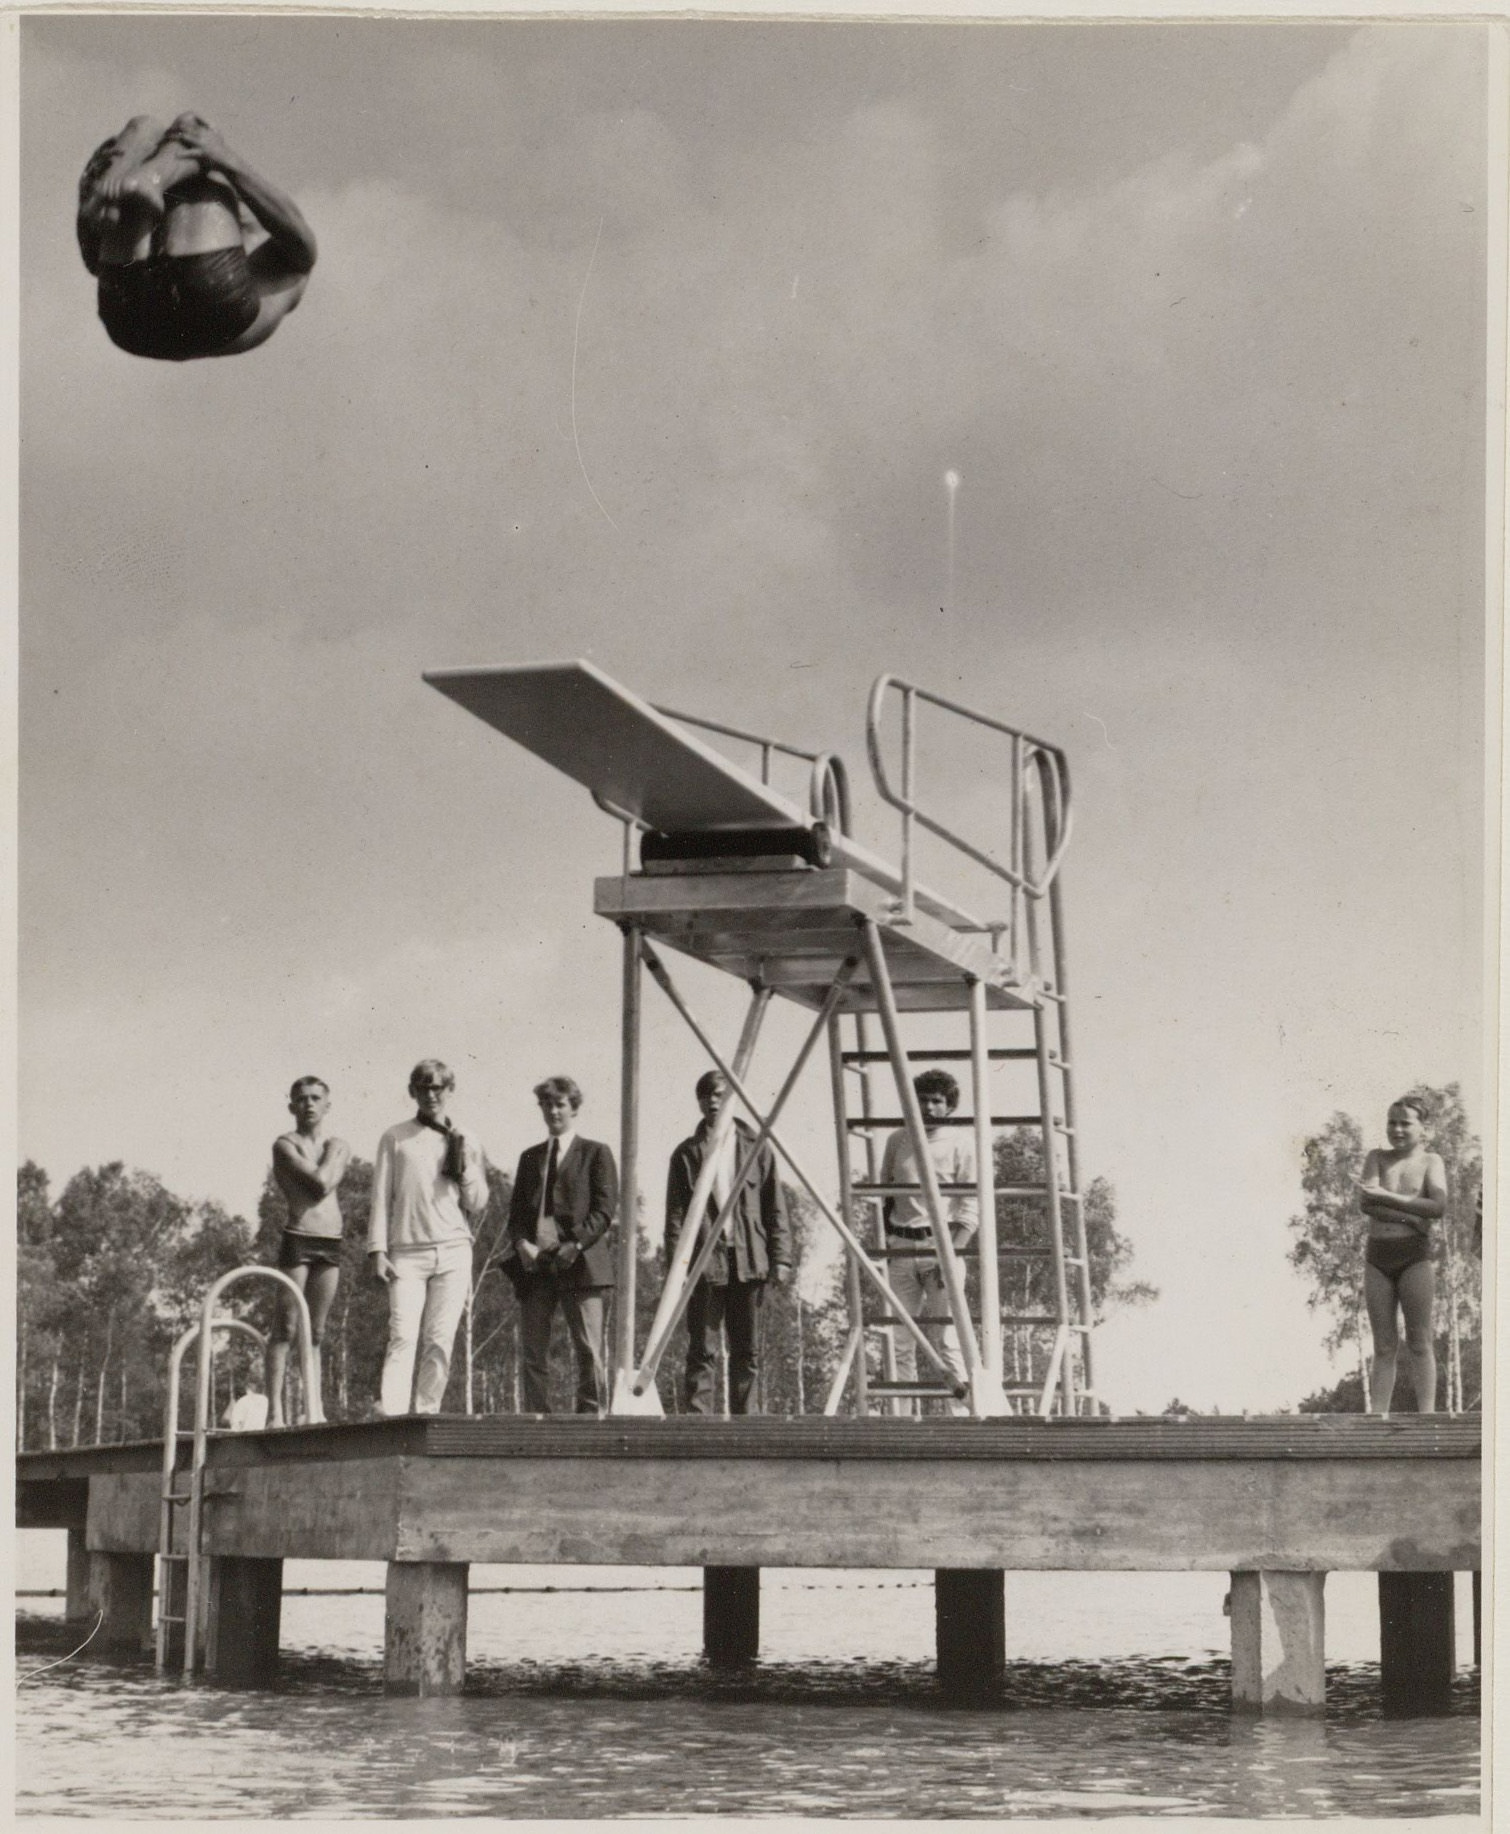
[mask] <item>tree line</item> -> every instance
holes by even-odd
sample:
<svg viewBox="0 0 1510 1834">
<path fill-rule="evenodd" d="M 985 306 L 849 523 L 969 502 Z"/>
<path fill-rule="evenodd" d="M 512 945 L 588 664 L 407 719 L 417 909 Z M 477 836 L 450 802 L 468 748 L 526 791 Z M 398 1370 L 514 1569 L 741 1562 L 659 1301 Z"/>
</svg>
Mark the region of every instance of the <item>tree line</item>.
<svg viewBox="0 0 1510 1834">
<path fill-rule="evenodd" d="M 46 1172 L 30 1160 L 18 1172 L 17 1438 L 24 1450 L 157 1438 L 162 1431 L 168 1358 L 175 1339 L 197 1319 L 204 1292 L 220 1275 L 240 1266 L 275 1261 L 286 1208 L 269 1172 L 252 1222 L 215 1203 L 177 1197 L 155 1175 L 115 1162 L 79 1171 L 54 1199 Z M 843 1258 L 827 1260 L 820 1246 L 828 1225 L 806 1194 L 786 1188 L 794 1224 L 794 1279 L 786 1290 L 770 1285 L 762 1315 L 758 1399 L 764 1413 L 792 1415 L 822 1411 L 851 1328 Z M 476 1224 L 471 1302 L 459 1333 L 444 1407 L 447 1412 L 508 1413 L 520 1406 L 518 1309 L 501 1264 L 512 1181 L 490 1166 L 488 1207 Z M 327 1325 L 323 1357 L 327 1415 L 338 1422 L 364 1419 L 372 1412 L 388 1329 L 386 1290 L 367 1273 L 365 1247 L 372 1181 L 372 1164 L 354 1158 L 339 1193 L 346 1225 L 340 1287 Z M 1133 1246 L 1116 1231 L 1113 1188 L 1098 1178 L 1087 1188 L 1085 1205 L 1096 1315 L 1154 1298 L 1153 1288 L 1126 1278 Z M 216 1342 L 216 1418 L 237 1395 L 262 1387 L 259 1352 L 238 1332 Z M 1052 1310 L 1052 1266 L 1046 1254 L 1004 1264 L 1001 1301 L 1008 1312 Z M 644 1345 L 663 1281 L 658 1214 L 651 1241 L 643 1210 L 637 1234 L 636 1345 Z M 1003 1134 L 995 1145 L 997 1182 L 1020 1186 L 1042 1177 L 1042 1148 L 1034 1129 Z M 1006 1247 L 1048 1249 L 1045 1206 L 1004 1196 L 997 1203 L 999 1241 Z M 1039 1326 L 1016 1326 L 1006 1333 L 1008 1382 L 1037 1380 L 1053 1335 Z M 221 1309 L 265 1332 L 272 1319 L 273 1291 L 250 1282 L 227 1291 Z M 678 1411 L 684 1326 L 656 1373 L 665 1412 Z M 570 1408 L 574 1383 L 566 1337 L 558 1333 L 551 1370 L 553 1405 Z M 866 1350 L 872 1374 L 881 1374 L 880 1332 L 869 1331 Z M 874 1226 L 866 1205 L 852 1219 L 868 1242 Z M 865 1317 L 875 1319 L 880 1309 L 866 1288 Z M 973 1301 L 979 1278 L 973 1261 L 968 1274 Z"/>
</svg>

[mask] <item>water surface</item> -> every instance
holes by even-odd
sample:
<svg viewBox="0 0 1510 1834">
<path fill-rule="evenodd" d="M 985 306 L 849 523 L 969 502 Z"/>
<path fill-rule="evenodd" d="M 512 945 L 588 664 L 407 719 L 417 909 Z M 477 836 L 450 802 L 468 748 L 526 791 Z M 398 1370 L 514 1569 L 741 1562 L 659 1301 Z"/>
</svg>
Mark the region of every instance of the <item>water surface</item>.
<svg viewBox="0 0 1510 1834">
<path fill-rule="evenodd" d="M 1233 1721 L 1221 1575 L 1007 1575 L 1009 1670 L 1002 1704 L 966 1710 L 942 1702 L 932 1670 L 932 1592 L 928 1574 L 765 1573 L 762 1588 L 762 1661 L 751 1670 L 714 1676 L 702 1662 L 699 1576 L 675 1570 L 473 1568 L 468 1689 L 458 1700 L 388 1700 L 381 1692 L 382 1597 L 285 1596 L 283 1671 L 276 1689 L 251 1694 L 158 1681 L 147 1662 L 59 1661 L 79 1640 L 54 1601 L 23 1601 L 17 1731 L 19 1813 L 152 1819 L 497 1817 L 552 1818 L 759 1816 L 1025 1819 L 1103 1817 L 1473 1817 L 1480 1807 L 1476 1677 L 1463 1666 L 1451 1718 L 1387 1723 L 1379 1715 L 1375 1594 L 1367 1575 L 1334 1576 L 1328 1587 L 1328 1710 L 1324 1722 Z M 381 1584 L 381 1566 L 288 1561 L 286 1587 Z"/>
</svg>

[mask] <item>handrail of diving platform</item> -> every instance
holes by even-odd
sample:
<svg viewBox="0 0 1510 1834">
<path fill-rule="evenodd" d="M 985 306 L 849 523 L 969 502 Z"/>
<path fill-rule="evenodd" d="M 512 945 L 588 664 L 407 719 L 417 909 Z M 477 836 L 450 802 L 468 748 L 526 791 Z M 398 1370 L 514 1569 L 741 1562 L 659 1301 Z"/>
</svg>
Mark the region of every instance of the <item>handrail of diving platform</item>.
<svg viewBox="0 0 1510 1834">
<path fill-rule="evenodd" d="M 825 821 L 843 835 L 851 834 L 851 809 L 847 773 L 841 757 L 831 752 L 810 752 L 778 740 L 668 707 L 656 704 L 653 711 L 681 723 L 759 747 L 761 754 L 761 783 L 770 787 L 772 755 L 777 753 L 812 764 L 813 768 L 809 790 L 809 808 L 814 821 Z"/>
<path fill-rule="evenodd" d="M 1061 749 L 992 717 L 889 674 L 881 674 L 873 684 L 867 714 L 866 737 L 873 778 L 880 797 L 902 814 L 902 921 L 910 921 L 914 904 L 913 831 L 915 822 L 1007 883 L 1017 893 L 1035 901 L 1043 898 L 1052 886 L 1071 834 L 1070 780 L 1067 758 Z M 915 792 L 917 742 L 915 708 L 919 700 L 1009 738 L 1012 742 L 1011 825 L 1011 863 L 1004 863 L 966 839 L 920 808 Z M 888 691 L 899 693 L 902 703 L 901 789 L 893 787 L 881 749 L 881 728 Z M 1036 768 L 1039 778 L 1045 846 L 1045 862 L 1036 876 L 1030 868 L 1026 827 L 1028 766 Z"/>
</svg>

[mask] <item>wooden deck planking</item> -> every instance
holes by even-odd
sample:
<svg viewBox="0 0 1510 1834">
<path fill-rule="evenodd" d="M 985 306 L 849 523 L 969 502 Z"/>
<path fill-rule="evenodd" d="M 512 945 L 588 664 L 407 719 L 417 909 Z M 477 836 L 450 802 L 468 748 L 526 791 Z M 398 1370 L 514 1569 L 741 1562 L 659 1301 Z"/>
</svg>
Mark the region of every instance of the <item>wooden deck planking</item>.
<svg viewBox="0 0 1510 1834">
<path fill-rule="evenodd" d="M 1477 1568 L 1480 1557 L 1480 1438 L 1477 1420 L 1376 1421 L 1364 1417 L 1217 1421 L 545 1420 L 445 1417 L 213 1437 L 207 1481 L 206 1552 L 240 1558 L 354 1558 L 428 1562 L 1141 1570 L 1436 1571 Z M 89 1466 L 88 1546 L 101 1552 L 142 1552 L 155 1546 L 157 1474 L 149 1446 L 24 1456 L 18 1462 L 21 1519 L 35 1519 L 41 1493 L 78 1485 L 77 1463 Z M 123 1469 L 98 1468 L 112 1450 Z"/>
<path fill-rule="evenodd" d="M 1161 1465 L 1042 1463 L 1006 1472 L 985 1464 L 944 1464 L 768 1462 L 754 1487 L 744 1461 L 637 1461 L 617 1468 L 611 1485 L 586 1461 L 434 1461 L 424 1468 L 400 1532 L 399 1558 L 438 1561 L 869 1568 L 920 1567 L 1086 1570 L 1339 1570 L 1452 1569 L 1477 1563 L 1477 1486 L 1434 1485 L 1407 1510 L 1405 1534 L 1391 1532 L 1405 1490 L 1398 1469 L 1354 1460 L 1343 1466 L 1197 1462 Z"/>
<path fill-rule="evenodd" d="M 207 1470 L 203 1545 L 208 1553 L 250 1558 L 392 1559 L 395 1555 L 401 1520 L 402 1459 L 364 1458 L 348 1462 L 303 1460 L 239 1466 L 214 1464 Z M 92 1478 L 86 1531 L 89 1548 L 114 1552 L 144 1551 L 157 1548 L 159 1479 L 135 1471 Z"/>
</svg>

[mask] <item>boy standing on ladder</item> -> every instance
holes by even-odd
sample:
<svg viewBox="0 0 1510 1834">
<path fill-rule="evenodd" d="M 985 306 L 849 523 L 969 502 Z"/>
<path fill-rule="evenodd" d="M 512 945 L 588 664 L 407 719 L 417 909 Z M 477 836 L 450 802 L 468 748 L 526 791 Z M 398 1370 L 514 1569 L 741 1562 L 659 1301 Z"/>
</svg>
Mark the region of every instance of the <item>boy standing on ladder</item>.
<svg viewBox="0 0 1510 1834">
<path fill-rule="evenodd" d="M 924 1252 L 934 1240 L 912 1144 L 904 1127 L 887 1138 L 879 1180 L 884 1185 L 917 1185 L 919 1190 L 883 1200 L 887 1249 L 907 1251 L 887 1263 L 892 1290 L 939 1350 L 953 1378 L 963 1384 L 967 1379 L 957 1326 L 939 1316 L 949 1311 L 943 1276 L 936 1254 Z M 976 1159 L 968 1131 L 948 1129 L 944 1124 L 959 1104 L 960 1090 L 952 1074 L 931 1068 L 913 1079 L 930 1156 L 940 1188 L 967 1185 L 971 1191 L 945 1195 L 946 1218 L 956 1253 L 969 1244 L 979 1225 Z M 914 1383 L 917 1379 L 917 1347 L 911 1335 L 899 1326 L 891 1327 L 899 1382 Z M 949 1412 L 961 1415 L 969 1411 L 963 1402 L 951 1398 Z"/>
</svg>

